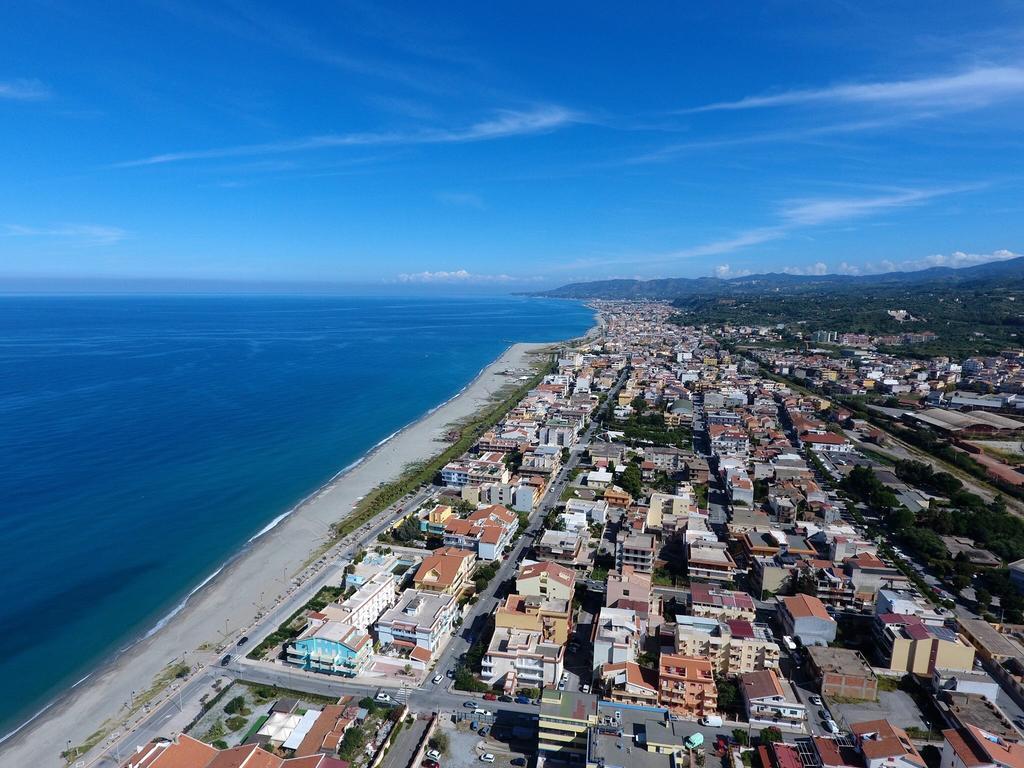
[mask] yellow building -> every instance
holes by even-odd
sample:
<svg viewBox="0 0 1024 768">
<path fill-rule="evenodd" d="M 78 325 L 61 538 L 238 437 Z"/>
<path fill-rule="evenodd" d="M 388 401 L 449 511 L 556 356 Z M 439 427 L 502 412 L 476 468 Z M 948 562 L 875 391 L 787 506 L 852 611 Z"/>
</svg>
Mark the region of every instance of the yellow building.
<svg viewBox="0 0 1024 768">
<path fill-rule="evenodd" d="M 570 569 L 550 561 L 543 561 L 521 567 L 516 582 L 516 590 L 519 595 L 558 599 L 567 601 L 571 604 L 575 586 L 575 573 Z"/>
<path fill-rule="evenodd" d="M 561 762 L 582 762 L 586 759 L 589 727 L 598 723 L 597 706 L 598 698 L 594 695 L 545 688 L 542 695 L 538 727 L 538 753 L 543 759 Z"/>
<path fill-rule="evenodd" d="M 572 604 L 571 600 L 552 598 L 542 598 L 538 596 L 509 595 L 504 603 L 498 607 L 495 613 L 495 626 L 528 631 L 539 633 L 544 641 L 562 644 L 567 643 L 571 629 L 571 620 Z"/>
<path fill-rule="evenodd" d="M 716 674 L 725 677 L 732 677 L 752 672 L 778 668 L 781 651 L 768 626 L 741 620 L 722 621 L 694 616 L 678 616 L 675 634 L 675 653 L 682 656 L 706 659 L 710 661 Z"/>
<path fill-rule="evenodd" d="M 975 654 L 975 648 L 957 632 L 944 626 L 927 625 L 918 617 L 893 614 L 884 614 L 876 617 L 875 632 L 883 658 L 889 659 L 888 668 L 893 671 L 929 676 L 937 669 L 946 669 L 956 671 L 972 671 Z"/>
</svg>

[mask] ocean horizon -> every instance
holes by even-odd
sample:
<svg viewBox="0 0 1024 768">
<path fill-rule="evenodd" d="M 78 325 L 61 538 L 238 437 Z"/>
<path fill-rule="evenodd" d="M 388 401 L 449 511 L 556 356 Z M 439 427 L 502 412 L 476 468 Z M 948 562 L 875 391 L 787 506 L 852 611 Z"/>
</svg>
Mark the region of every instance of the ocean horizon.
<svg viewBox="0 0 1024 768">
<path fill-rule="evenodd" d="M 390 436 L 458 393 L 512 342 L 557 341 L 583 335 L 594 323 L 594 311 L 577 302 L 521 297 L 149 296 L 6 296 L 0 302 L 0 448 L 7 460 L 0 466 L 0 494 L 7 531 L 0 550 L 8 569 L 7 598 L 0 606 L 0 672 L 13 707 L 0 716 L 0 735 L 8 734 L 59 695 L 157 626 L 183 599 L 266 527 Z"/>
</svg>

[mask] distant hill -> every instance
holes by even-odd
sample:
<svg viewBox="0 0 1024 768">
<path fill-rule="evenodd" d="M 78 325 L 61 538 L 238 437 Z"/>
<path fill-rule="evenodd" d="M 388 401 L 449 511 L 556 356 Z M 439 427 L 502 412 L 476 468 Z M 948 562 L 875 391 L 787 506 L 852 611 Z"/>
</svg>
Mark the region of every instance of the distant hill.
<svg viewBox="0 0 1024 768">
<path fill-rule="evenodd" d="M 703 296 L 745 296 L 768 293 L 789 294 L 856 291 L 883 288 L 935 288 L 959 286 L 982 289 L 986 283 L 1006 288 L 1010 283 L 1024 288 L 1024 256 L 1014 259 L 992 262 L 965 268 L 936 267 L 918 271 L 885 273 L 873 275 L 855 276 L 833 274 L 817 276 L 770 273 L 724 279 L 712 277 L 642 280 L 620 279 L 568 284 L 539 294 L 547 297 L 582 299 L 641 299 L 672 300 Z"/>
</svg>

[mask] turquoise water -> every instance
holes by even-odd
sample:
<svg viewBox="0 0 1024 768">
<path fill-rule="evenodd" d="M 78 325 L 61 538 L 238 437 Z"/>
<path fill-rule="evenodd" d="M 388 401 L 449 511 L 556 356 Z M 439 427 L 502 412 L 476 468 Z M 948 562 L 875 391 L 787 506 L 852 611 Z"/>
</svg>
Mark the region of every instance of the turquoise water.
<svg viewBox="0 0 1024 768">
<path fill-rule="evenodd" d="M 406 298 L 236 297 L 0 297 L 0 508 L 5 534 L 0 540 L 0 561 L 5 565 L 4 598 L 0 603 L 0 679 L 8 706 L 0 715 L 0 733 L 6 733 L 119 649 L 137 639 L 266 524 L 389 435 L 455 394 L 511 342 L 559 340 L 583 334 L 593 323 L 593 313 L 579 303 L 514 297 L 440 299 Z"/>
</svg>

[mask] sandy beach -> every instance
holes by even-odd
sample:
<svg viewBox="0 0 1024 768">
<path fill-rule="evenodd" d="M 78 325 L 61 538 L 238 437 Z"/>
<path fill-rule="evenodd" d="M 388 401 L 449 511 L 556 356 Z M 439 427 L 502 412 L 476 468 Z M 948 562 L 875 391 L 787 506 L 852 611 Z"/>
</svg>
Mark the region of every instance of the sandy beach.
<svg viewBox="0 0 1024 768">
<path fill-rule="evenodd" d="M 80 744 L 109 719 L 123 716 L 123 706 L 135 692 L 147 689 L 168 663 L 188 651 L 219 645 L 255 620 L 258 605 L 268 604 L 281 592 L 286 579 L 299 571 L 313 553 L 326 542 L 331 525 L 347 516 L 356 502 L 376 486 L 395 478 L 410 464 L 427 459 L 443 451 L 448 444 L 440 440 L 453 422 L 463 421 L 489 403 L 504 388 L 519 381 L 504 372 L 529 367 L 532 352 L 556 342 L 512 345 L 496 360 L 484 369 L 459 395 L 403 430 L 298 506 L 285 520 L 257 539 L 189 600 L 186 606 L 163 627 L 93 673 L 89 679 L 57 700 L 47 711 L 0 746 L 0 761 L 3 765 L 39 767 L 65 765 L 57 756 L 69 743 Z M 196 574 L 197 583 L 207 574 Z"/>
</svg>

